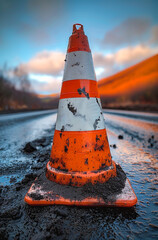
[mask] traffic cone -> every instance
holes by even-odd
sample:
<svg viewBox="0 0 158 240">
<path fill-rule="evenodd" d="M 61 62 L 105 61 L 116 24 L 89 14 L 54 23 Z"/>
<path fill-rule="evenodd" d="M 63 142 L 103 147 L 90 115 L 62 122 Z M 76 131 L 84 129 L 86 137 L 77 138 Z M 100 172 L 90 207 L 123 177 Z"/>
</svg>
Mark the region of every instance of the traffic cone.
<svg viewBox="0 0 158 240">
<path fill-rule="evenodd" d="M 60 97 L 56 126 L 50 160 L 47 164 L 46 169 L 46 174 L 39 177 L 31 187 L 25 197 L 25 201 L 31 205 L 43 205 L 56 204 L 98 206 L 102 205 L 128 207 L 135 205 L 137 201 L 136 197 L 128 179 L 126 179 L 122 190 L 119 194 L 115 194 L 114 200 L 110 197 L 105 200 L 92 194 L 86 195 L 83 193 L 85 188 L 89 184 L 95 186 L 98 184 L 107 184 L 109 180 L 117 178 L 117 170 L 115 162 L 112 160 L 103 116 L 101 106 L 93 64 L 92 56 L 89 46 L 87 37 L 84 33 L 82 24 L 73 24 L 73 32 L 70 37 L 65 62 L 65 66 L 62 87 Z"/>
</svg>

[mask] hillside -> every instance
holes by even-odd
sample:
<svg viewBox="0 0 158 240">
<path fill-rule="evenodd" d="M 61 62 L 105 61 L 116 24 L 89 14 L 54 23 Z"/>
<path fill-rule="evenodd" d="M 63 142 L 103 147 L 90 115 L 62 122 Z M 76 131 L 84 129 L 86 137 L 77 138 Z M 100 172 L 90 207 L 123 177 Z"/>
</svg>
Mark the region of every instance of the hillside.
<svg viewBox="0 0 158 240">
<path fill-rule="evenodd" d="M 158 55 L 156 55 L 143 61 L 118 73 L 112 76 L 102 79 L 98 81 L 98 86 L 102 101 L 103 107 L 110 105 L 110 106 L 115 105 L 119 106 L 120 105 L 131 105 L 136 104 L 153 105 L 158 103 Z"/>
<path fill-rule="evenodd" d="M 55 94 L 38 94 L 37 96 L 41 99 L 50 98 L 48 99 L 58 98 L 59 96 L 59 94 L 57 93 L 53 93 Z"/>
</svg>

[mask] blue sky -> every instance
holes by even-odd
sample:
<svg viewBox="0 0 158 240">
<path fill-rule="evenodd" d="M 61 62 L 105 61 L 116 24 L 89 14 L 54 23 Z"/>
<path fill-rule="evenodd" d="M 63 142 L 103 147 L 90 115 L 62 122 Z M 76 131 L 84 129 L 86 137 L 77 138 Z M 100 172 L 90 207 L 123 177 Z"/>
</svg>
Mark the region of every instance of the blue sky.
<svg viewBox="0 0 158 240">
<path fill-rule="evenodd" d="M 81 23 L 84 27 L 85 33 L 88 37 L 94 60 L 94 65 L 98 79 L 111 75 L 123 69 L 157 53 L 158 51 L 158 13 L 157 15 L 158 4 L 157 0 L 103 0 L 94 1 L 56 0 L 0 0 L 0 68 L 7 66 L 9 78 L 15 78 L 15 72 L 13 68 L 18 68 L 18 75 L 27 74 L 32 84 L 32 88 L 39 93 L 48 94 L 61 91 L 60 90 L 64 64 L 64 57 L 67 49 L 68 39 L 72 32 L 72 25 L 75 23 Z"/>
</svg>

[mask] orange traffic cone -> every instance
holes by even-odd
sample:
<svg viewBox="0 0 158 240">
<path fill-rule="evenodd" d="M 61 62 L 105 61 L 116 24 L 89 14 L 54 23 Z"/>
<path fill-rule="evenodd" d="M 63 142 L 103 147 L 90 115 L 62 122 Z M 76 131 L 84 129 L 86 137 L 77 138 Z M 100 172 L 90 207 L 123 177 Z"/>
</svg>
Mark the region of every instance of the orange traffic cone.
<svg viewBox="0 0 158 240">
<path fill-rule="evenodd" d="M 73 32 L 69 40 L 62 86 L 60 98 L 56 126 L 50 160 L 47 165 L 46 170 L 46 176 L 40 176 L 31 187 L 24 200 L 31 205 L 63 204 L 70 205 L 87 205 L 91 206 L 96 205 L 102 205 L 128 207 L 136 205 L 137 199 L 129 182 L 125 177 L 124 183 L 119 193 L 114 192 L 105 199 L 98 195 L 90 193 L 89 190 L 96 186 L 101 187 L 102 191 L 106 190 L 107 184 L 114 184 L 119 181 L 118 174 L 118 170 L 116 164 L 112 161 L 101 106 L 93 64 L 91 52 L 89 46 L 87 37 L 84 33 L 82 24 L 73 24 Z M 78 30 L 75 26 L 80 26 Z"/>
</svg>

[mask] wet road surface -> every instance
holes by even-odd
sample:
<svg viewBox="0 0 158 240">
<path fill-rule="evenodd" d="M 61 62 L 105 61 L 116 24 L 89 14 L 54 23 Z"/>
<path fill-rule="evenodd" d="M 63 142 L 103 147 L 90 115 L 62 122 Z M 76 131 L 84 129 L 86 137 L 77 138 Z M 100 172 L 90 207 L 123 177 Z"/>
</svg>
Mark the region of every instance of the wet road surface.
<svg viewBox="0 0 158 240">
<path fill-rule="evenodd" d="M 53 128 L 55 124 L 56 118 L 56 110 L 50 110 L 46 111 L 39 111 L 27 113 L 5 114 L 0 115 L 0 157 L 1 161 L 0 172 L 0 184 L 4 185 L 9 184 L 10 178 L 11 176 L 19 178 L 17 179 L 22 179 L 23 177 L 30 169 L 29 162 L 30 164 L 30 157 L 24 156 L 21 150 L 27 142 L 31 141 L 35 139 L 40 138 L 45 134 L 51 134 L 53 137 Z"/>
<path fill-rule="evenodd" d="M 131 229 L 129 230 L 134 232 L 132 239 L 156 239 L 158 236 L 158 197 L 157 193 L 158 179 L 158 124 L 155 120 L 155 115 L 153 120 L 152 117 L 148 121 L 145 115 L 142 121 L 142 113 L 139 120 L 138 115 L 135 119 L 135 116 L 126 117 L 110 113 L 111 114 L 106 113 L 104 116 L 105 118 L 109 141 L 111 145 L 115 144 L 116 148 L 111 147 L 111 152 L 114 160 L 120 164 L 126 173 L 138 198 L 138 203 L 136 206 L 136 213 L 138 214 L 137 219 L 133 221 L 127 226 Z M 119 135 L 123 136 L 123 140 L 118 138 Z"/>
<path fill-rule="evenodd" d="M 19 234 L 19 239 L 157 239 L 158 233 L 158 203 L 157 192 L 158 180 L 157 176 L 158 172 L 158 114 L 137 113 L 124 111 L 113 111 L 105 110 L 104 114 L 109 142 L 111 149 L 113 160 L 120 164 L 127 175 L 138 198 L 138 203 L 135 207 L 130 209 L 98 208 L 83 208 L 60 206 L 52 206 L 40 208 L 27 206 L 21 198 L 21 207 L 24 213 L 14 224 L 13 220 L 8 220 L 9 225 L 8 229 L 13 233 L 8 235 L 8 239 L 12 239 Z M 26 143 L 36 139 L 47 138 L 52 139 L 54 131 L 56 116 L 56 112 L 33 116 L 26 116 L 23 114 L 19 117 L 10 119 L 0 117 L 0 157 L 1 161 L 0 174 L 1 172 L 0 181 L 2 186 L 7 185 L 14 186 L 15 183 L 23 179 L 24 175 L 33 171 L 32 165 L 35 161 L 34 155 L 30 155 L 24 154 L 22 150 Z M 18 192 L 25 195 L 29 187 Z M 46 146 L 49 152 L 51 148 L 51 141 Z M 45 151 L 39 145 L 37 151 Z M 23 233 L 19 233 L 23 228 Z M 23 196 L 19 194 L 19 197 Z"/>
</svg>

